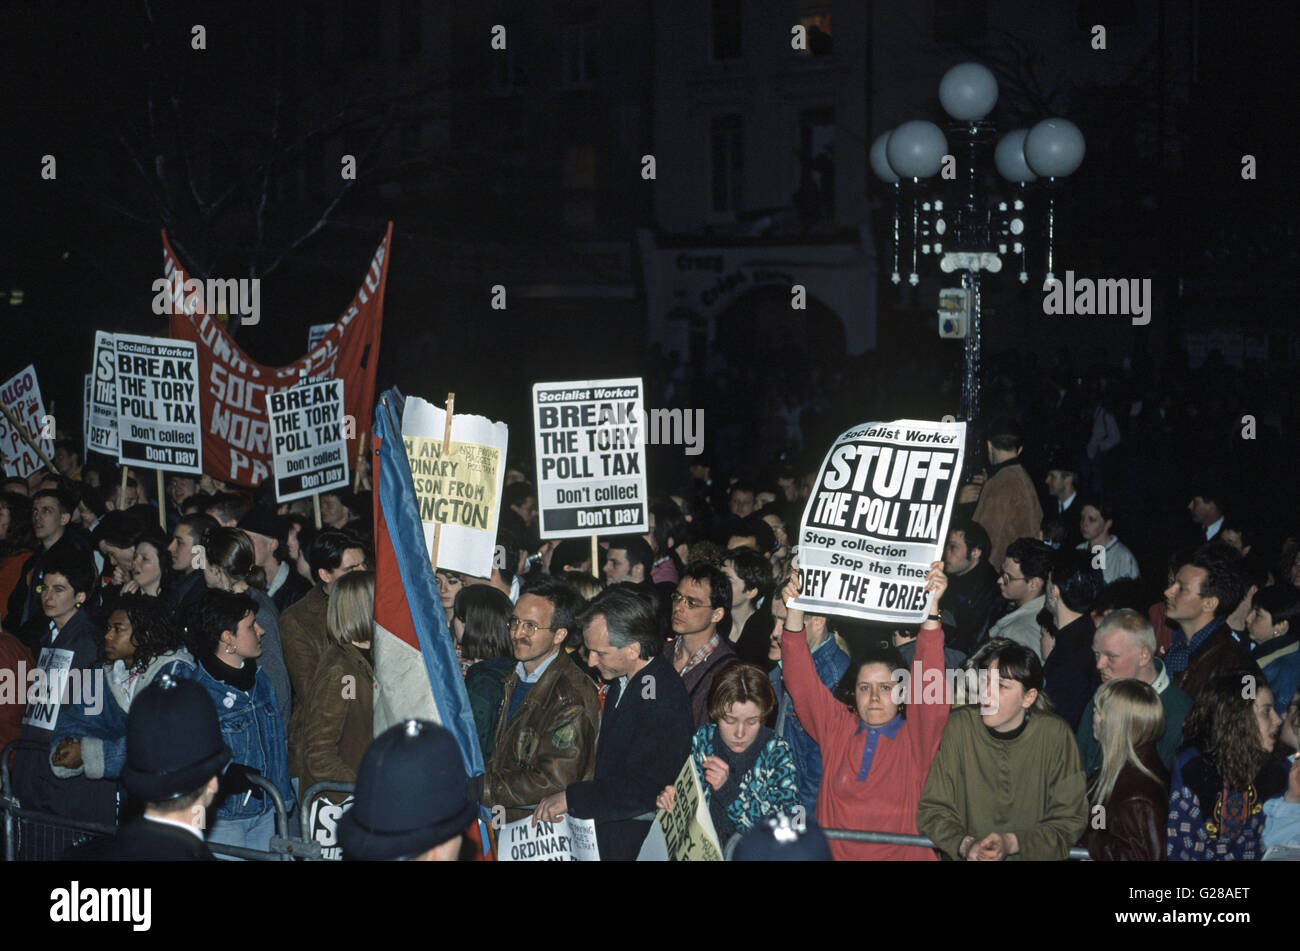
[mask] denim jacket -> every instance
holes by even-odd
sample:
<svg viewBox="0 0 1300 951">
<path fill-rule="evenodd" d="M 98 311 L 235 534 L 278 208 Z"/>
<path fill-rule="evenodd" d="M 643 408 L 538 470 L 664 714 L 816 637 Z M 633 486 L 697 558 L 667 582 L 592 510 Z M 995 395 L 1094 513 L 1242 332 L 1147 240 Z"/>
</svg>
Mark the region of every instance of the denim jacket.
<svg viewBox="0 0 1300 951">
<path fill-rule="evenodd" d="M 188 650 L 182 648 L 153 658 L 131 687 L 117 680 L 112 664 L 102 664 L 95 670 L 100 679 L 100 688 L 96 710 L 83 702 L 68 707 L 51 735 L 50 756 L 65 737 L 79 737 L 83 766 L 73 769 L 50 764 L 55 777 L 66 778 L 82 773 L 89 779 L 118 779 L 125 763 L 126 753 L 126 720 L 131 700 L 163 673 L 179 679 L 193 678 L 196 664 Z"/>
<path fill-rule="evenodd" d="M 769 676 L 777 698 L 776 734 L 788 744 L 793 752 L 799 789 L 799 797 L 809 816 L 815 815 L 818 792 L 823 769 L 822 759 L 819 747 L 799 721 L 793 709 L 793 701 L 785 690 L 779 665 L 771 671 Z M 817 676 L 827 688 L 833 691 L 848 669 L 850 658 L 839 646 L 833 635 L 828 633 L 826 640 L 811 652 Z"/>
<path fill-rule="evenodd" d="M 294 795 L 289 776 L 285 727 L 271 681 L 261 669 L 257 669 L 253 690 L 247 693 L 217 679 L 199 662 L 194 677 L 211 695 L 217 711 L 224 741 L 233 752 L 232 762 L 247 766 L 275 784 L 284 800 L 287 811 L 293 808 Z M 216 817 L 221 820 L 258 818 L 274 808 L 265 793 L 260 800 L 255 796 L 228 796 L 221 802 Z"/>
</svg>

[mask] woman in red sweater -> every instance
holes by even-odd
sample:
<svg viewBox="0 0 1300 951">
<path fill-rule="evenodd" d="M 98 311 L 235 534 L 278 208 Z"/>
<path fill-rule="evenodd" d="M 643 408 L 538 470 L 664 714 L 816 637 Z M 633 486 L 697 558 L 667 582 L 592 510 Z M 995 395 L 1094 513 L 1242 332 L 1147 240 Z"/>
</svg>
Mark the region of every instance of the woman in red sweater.
<svg viewBox="0 0 1300 951">
<path fill-rule="evenodd" d="M 907 696 L 887 657 L 869 656 L 850 670 L 855 709 L 846 708 L 818 679 L 803 630 L 803 612 L 787 608 L 781 643 L 783 677 L 800 721 L 821 749 L 824 770 L 815 813 L 821 827 L 917 835 L 916 808 L 949 714 L 947 692 L 932 685 L 944 683 L 944 638 L 936 607 L 947 585 L 942 561 L 935 561 L 926 579 L 926 589 L 931 592 L 929 615 L 919 632 Z M 835 860 L 937 860 L 932 848 L 924 847 L 830 841 Z M 774 614 L 800 592 L 798 573 L 785 584 Z M 910 700 L 904 720 L 902 699 Z"/>
</svg>

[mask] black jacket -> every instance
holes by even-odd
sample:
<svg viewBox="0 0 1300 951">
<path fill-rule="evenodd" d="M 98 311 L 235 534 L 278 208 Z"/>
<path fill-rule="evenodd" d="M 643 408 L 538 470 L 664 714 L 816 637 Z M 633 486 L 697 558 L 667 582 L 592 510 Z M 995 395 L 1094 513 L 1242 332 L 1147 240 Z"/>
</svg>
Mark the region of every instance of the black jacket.
<svg viewBox="0 0 1300 951">
<path fill-rule="evenodd" d="M 630 678 L 620 704 L 618 681 L 613 682 L 606 698 L 598 736 L 594 779 L 570 785 L 565 792 L 569 810 L 575 817 L 595 820 L 601 860 L 634 861 L 651 825 L 636 818 L 654 812 L 656 798 L 665 787 L 673 783 L 689 755 L 694 726 L 690 702 L 681 679 L 670 662 L 661 656 L 653 658 L 639 673 Z"/>
<path fill-rule="evenodd" d="M 80 775 L 65 779 L 57 778 L 50 767 L 51 739 L 60 714 L 73 699 L 73 682 L 70 675 L 62 700 L 57 706 L 30 700 L 25 711 L 25 719 L 34 720 L 23 724 L 21 736 L 24 746 L 17 751 L 13 763 L 13 786 L 23 807 L 76 819 L 112 825 L 116 823 L 117 783 L 109 780 L 92 780 Z M 96 674 L 99 653 L 98 628 L 83 609 L 75 613 L 51 645 L 49 627 L 34 654 L 39 665 L 46 651 L 70 651 L 70 671 L 80 671 L 77 677 L 83 683 Z M 114 703 L 102 676 L 96 677 L 99 702 Z M 93 697 L 83 693 L 81 699 L 88 701 Z"/>
<path fill-rule="evenodd" d="M 102 839 L 79 846 L 64 854 L 63 859 L 74 861 L 214 861 L 215 857 L 202 840 L 184 830 L 140 816 L 124 825 L 115 837 Z"/>
<path fill-rule="evenodd" d="M 39 597 L 35 591 L 43 566 L 52 555 L 68 551 L 75 552 L 83 557 L 93 577 L 95 573 L 95 564 L 89 543 L 82 532 L 69 524 L 57 543 L 49 549 L 41 549 L 32 554 L 23 565 L 20 577 L 11 594 L 7 605 L 8 613 L 5 619 L 5 628 L 17 634 L 35 655 L 38 649 L 38 643 L 47 627 Z"/>
<path fill-rule="evenodd" d="M 1071 731 L 1077 733 L 1083 710 L 1099 683 L 1092 646 L 1095 627 L 1089 614 L 1084 614 L 1058 632 L 1054 648 L 1043 664 L 1044 683 L 1048 697 L 1054 709 L 1070 726 Z"/>
<path fill-rule="evenodd" d="M 290 570 L 285 582 L 274 594 L 270 595 L 271 599 L 278 611 L 282 613 L 289 607 L 308 593 L 313 587 L 312 583 L 303 577 L 290 565 Z M 268 583 L 274 579 L 268 578 Z"/>
<path fill-rule="evenodd" d="M 970 655 L 983 638 L 1002 603 L 996 573 L 986 560 L 981 559 L 980 563 L 963 575 L 950 575 L 947 588 L 940 602 L 940 612 L 945 615 L 945 645 Z"/>
</svg>

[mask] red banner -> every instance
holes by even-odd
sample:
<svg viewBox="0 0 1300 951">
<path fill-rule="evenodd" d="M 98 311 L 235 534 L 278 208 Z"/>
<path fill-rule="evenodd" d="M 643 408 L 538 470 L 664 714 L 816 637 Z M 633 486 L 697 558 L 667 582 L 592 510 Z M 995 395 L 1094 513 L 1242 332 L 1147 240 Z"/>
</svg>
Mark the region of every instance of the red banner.
<svg viewBox="0 0 1300 951">
<path fill-rule="evenodd" d="M 349 469 L 354 464 L 360 440 L 367 432 L 372 415 L 382 326 L 382 311 L 392 230 L 392 222 L 373 256 L 369 271 L 349 307 L 311 351 L 290 365 L 278 368 L 265 367 L 248 358 L 214 317 L 194 305 L 201 295 L 191 293 L 185 301 L 180 298 L 187 278 L 163 231 L 164 275 L 177 291 L 177 312 L 169 316 L 169 336 L 198 342 L 201 417 L 203 428 L 203 468 L 212 478 L 244 486 L 255 486 L 271 474 L 271 435 L 266 410 L 267 393 L 292 387 L 303 377 L 334 377 L 344 381 L 345 415 L 353 418 L 355 430 L 348 438 Z"/>
</svg>

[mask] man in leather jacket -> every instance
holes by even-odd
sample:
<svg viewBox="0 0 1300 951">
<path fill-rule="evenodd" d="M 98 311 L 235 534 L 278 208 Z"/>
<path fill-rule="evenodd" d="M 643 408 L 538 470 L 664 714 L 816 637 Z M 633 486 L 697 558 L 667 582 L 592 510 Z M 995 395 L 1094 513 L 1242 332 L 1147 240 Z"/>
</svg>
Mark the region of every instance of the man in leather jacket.
<svg viewBox="0 0 1300 951">
<path fill-rule="evenodd" d="M 527 583 L 520 596 L 509 628 L 518 665 L 505 681 L 503 701 L 498 715 L 492 756 L 485 769 L 482 802 L 490 807 L 504 806 L 506 822 L 530 816 L 539 800 L 593 777 L 601 711 L 594 684 L 561 647 L 585 604 L 574 588 L 559 578 L 543 575 Z"/>
</svg>

